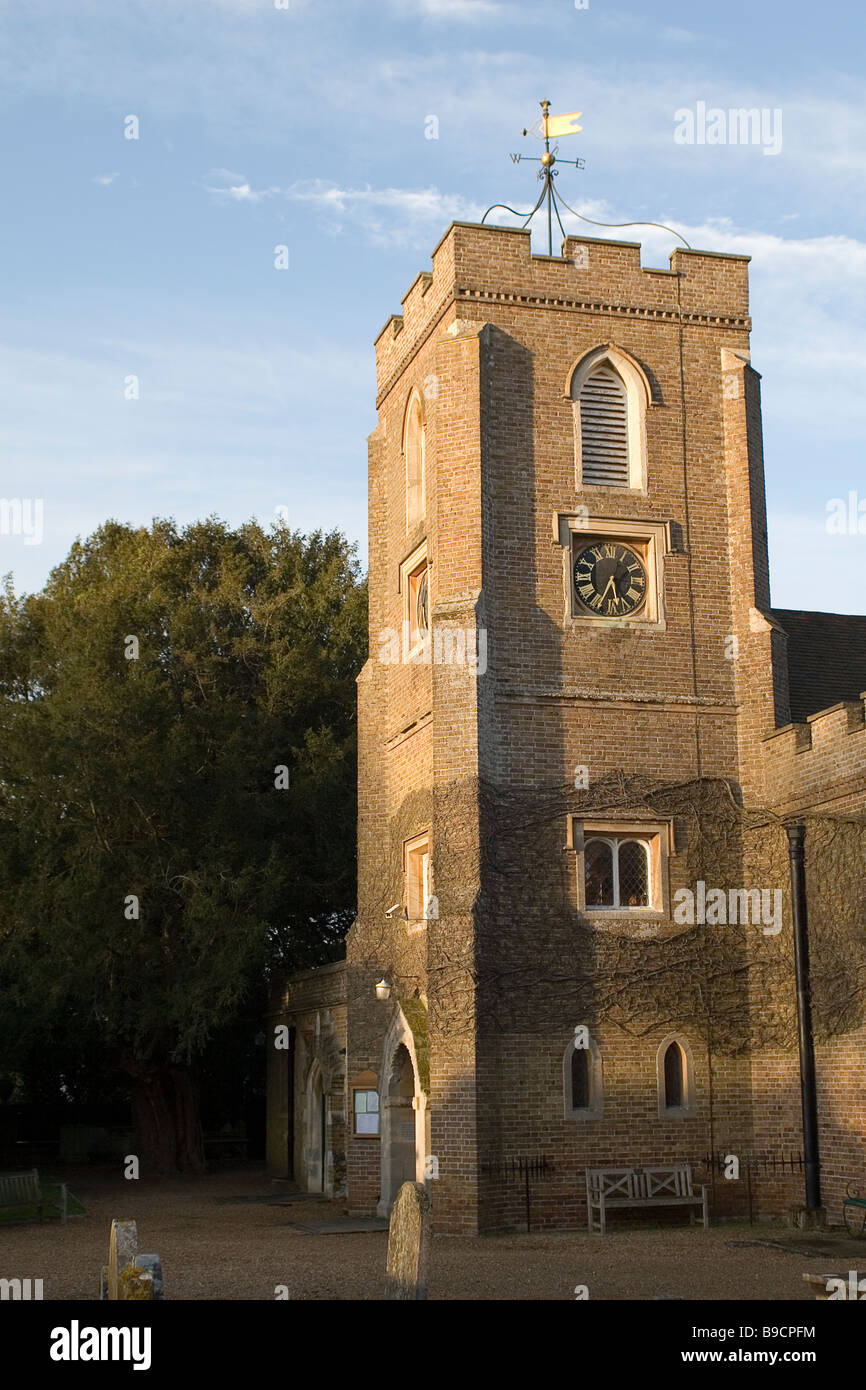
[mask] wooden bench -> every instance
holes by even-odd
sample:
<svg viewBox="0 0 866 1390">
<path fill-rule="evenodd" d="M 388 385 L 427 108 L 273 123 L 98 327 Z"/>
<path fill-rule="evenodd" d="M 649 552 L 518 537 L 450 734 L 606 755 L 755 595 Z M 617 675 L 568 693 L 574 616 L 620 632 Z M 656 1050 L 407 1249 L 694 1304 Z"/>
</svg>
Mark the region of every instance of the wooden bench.
<svg viewBox="0 0 866 1390">
<path fill-rule="evenodd" d="M 862 1236 L 866 1225 L 866 1197 L 859 1188 L 850 1183 L 846 1187 L 846 1196 L 843 1202 L 843 1221 L 849 1234 L 855 1237 Z"/>
<path fill-rule="evenodd" d="M 37 1169 L 24 1172 L 10 1173 L 0 1173 L 0 1209 L 33 1207 L 37 1209 L 39 1222 L 42 1222 L 45 1203 Z M 61 1224 L 67 1221 L 67 1188 L 65 1182 L 61 1186 L 60 1213 Z"/>
<path fill-rule="evenodd" d="M 592 1232 L 596 1227 L 594 1211 L 598 1212 L 598 1228 L 603 1235 L 606 1229 L 606 1214 L 609 1210 L 629 1207 L 702 1206 L 703 1226 L 708 1228 L 707 1188 L 703 1185 L 697 1195 L 693 1189 L 690 1164 L 685 1163 L 667 1166 L 653 1166 L 634 1168 L 586 1169 L 588 1228 Z"/>
</svg>

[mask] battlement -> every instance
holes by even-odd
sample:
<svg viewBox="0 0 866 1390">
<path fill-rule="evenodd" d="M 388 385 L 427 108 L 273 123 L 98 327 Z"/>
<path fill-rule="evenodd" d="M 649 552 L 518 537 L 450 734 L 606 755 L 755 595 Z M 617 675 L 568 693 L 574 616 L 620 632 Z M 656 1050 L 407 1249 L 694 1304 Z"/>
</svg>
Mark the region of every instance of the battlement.
<svg viewBox="0 0 866 1390">
<path fill-rule="evenodd" d="M 431 272 L 420 272 L 402 300 L 402 313 L 390 317 L 376 339 L 378 391 L 381 399 L 421 341 L 446 316 L 483 320 L 495 317 L 497 306 L 592 312 L 646 320 L 733 329 L 748 333 L 748 256 L 676 248 L 670 256 L 670 269 L 641 267 L 641 243 L 588 237 L 566 237 L 559 257 L 532 254 L 530 230 L 454 222 L 433 251 Z"/>
<path fill-rule="evenodd" d="M 861 809 L 866 807 L 866 695 L 865 691 L 857 701 L 842 701 L 809 717 L 806 721 L 786 725 L 764 737 L 763 748 L 767 792 L 772 805 L 784 813 L 821 805 L 828 809 Z"/>
</svg>

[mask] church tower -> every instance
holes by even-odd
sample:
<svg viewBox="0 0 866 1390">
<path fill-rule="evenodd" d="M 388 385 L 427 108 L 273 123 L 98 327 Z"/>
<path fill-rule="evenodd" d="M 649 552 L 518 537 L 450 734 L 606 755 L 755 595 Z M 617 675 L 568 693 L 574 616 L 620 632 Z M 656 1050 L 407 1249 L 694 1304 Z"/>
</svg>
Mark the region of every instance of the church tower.
<svg viewBox="0 0 866 1390">
<path fill-rule="evenodd" d="M 509 1160 L 544 1160 L 551 1177 L 538 1185 L 538 1219 L 576 1217 L 583 1171 L 589 1164 L 669 1162 L 751 1139 L 747 1065 L 734 1056 L 714 1061 L 713 1020 L 750 1015 L 742 938 L 723 940 L 726 997 L 718 1009 L 711 997 L 718 970 L 674 912 L 677 889 L 744 883 L 739 807 L 761 793 L 760 737 L 788 721 L 784 634 L 770 616 L 758 377 L 749 364 L 747 257 L 676 249 L 668 269 L 642 269 L 637 243 L 568 237 L 559 256 L 532 255 L 529 231 L 453 223 L 376 342 L 379 424 L 370 439 L 370 650 L 359 681 L 359 909 L 347 948 L 346 1156 L 351 1209 L 387 1213 L 403 1180 L 429 1181 L 438 1229 L 466 1233 L 509 1224 L 522 1194 L 501 1178 Z M 702 817 L 711 790 L 730 808 L 729 834 L 708 844 Z"/>
</svg>

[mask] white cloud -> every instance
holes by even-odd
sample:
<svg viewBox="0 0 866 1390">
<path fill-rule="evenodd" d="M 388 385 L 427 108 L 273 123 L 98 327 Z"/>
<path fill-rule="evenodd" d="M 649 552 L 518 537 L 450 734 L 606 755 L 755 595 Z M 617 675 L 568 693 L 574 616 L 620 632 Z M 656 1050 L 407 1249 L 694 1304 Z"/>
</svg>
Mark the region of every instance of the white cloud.
<svg viewBox="0 0 866 1390">
<path fill-rule="evenodd" d="M 217 182 L 203 184 L 206 190 L 215 196 L 237 202 L 258 202 L 264 199 L 278 194 L 282 191 L 276 186 L 254 190 L 244 175 L 221 169 L 211 170 L 206 177 Z"/>
<path fill-rule="evenodd" d="M 340 232 L 348 219 L 352 228 L 360 228 L 375 244 L 416 245 L 429 251 L 431 234 L 436 240 L 450 223 L 455 220 L 478 221 L 486 209 L 458 194 L 446 194 L 433 187 L 417 190 L 393 188 L 343 188 L 322 179 L 295 183 L 287 191 L 287 197 L 294 202 L 308 205 L 326 216 L 333 231 Z"/>
<path fill-rule="evenodd" d="M 102 186 L 110 186 L 113 181 L 119 176 L 119 173 L 116 171 L 108 175 L 94 176 L 91 181 Z"/>
</svg>

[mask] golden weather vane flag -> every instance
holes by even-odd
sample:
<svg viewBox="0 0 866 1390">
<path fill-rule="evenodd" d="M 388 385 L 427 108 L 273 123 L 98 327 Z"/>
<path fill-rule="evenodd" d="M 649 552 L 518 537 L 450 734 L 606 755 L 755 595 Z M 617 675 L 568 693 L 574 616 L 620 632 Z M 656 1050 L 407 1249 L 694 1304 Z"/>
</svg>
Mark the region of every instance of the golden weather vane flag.
<svg viewBox="0 0 866 1390">
<path fill-rule="evenodd" d="M 583 128 L 577 123 L 582 112 L 578 111 L 557 115 L 549 115 L 549 101 L 544 100 L 540 103 L 543 113 L 542 117 L 528 130 L 524 129 L 523 135 L 531 133 L 544 140 L 554 139 L 566 135 L 579 133 Z"/>
<path fill-rule="evenodd" d="M 545 138 L 555 138 L 580 132 L 582 128 L 577 122 L 582 113 L 578 111 L 570 113 L 543 117 Z"/>
</svg>

